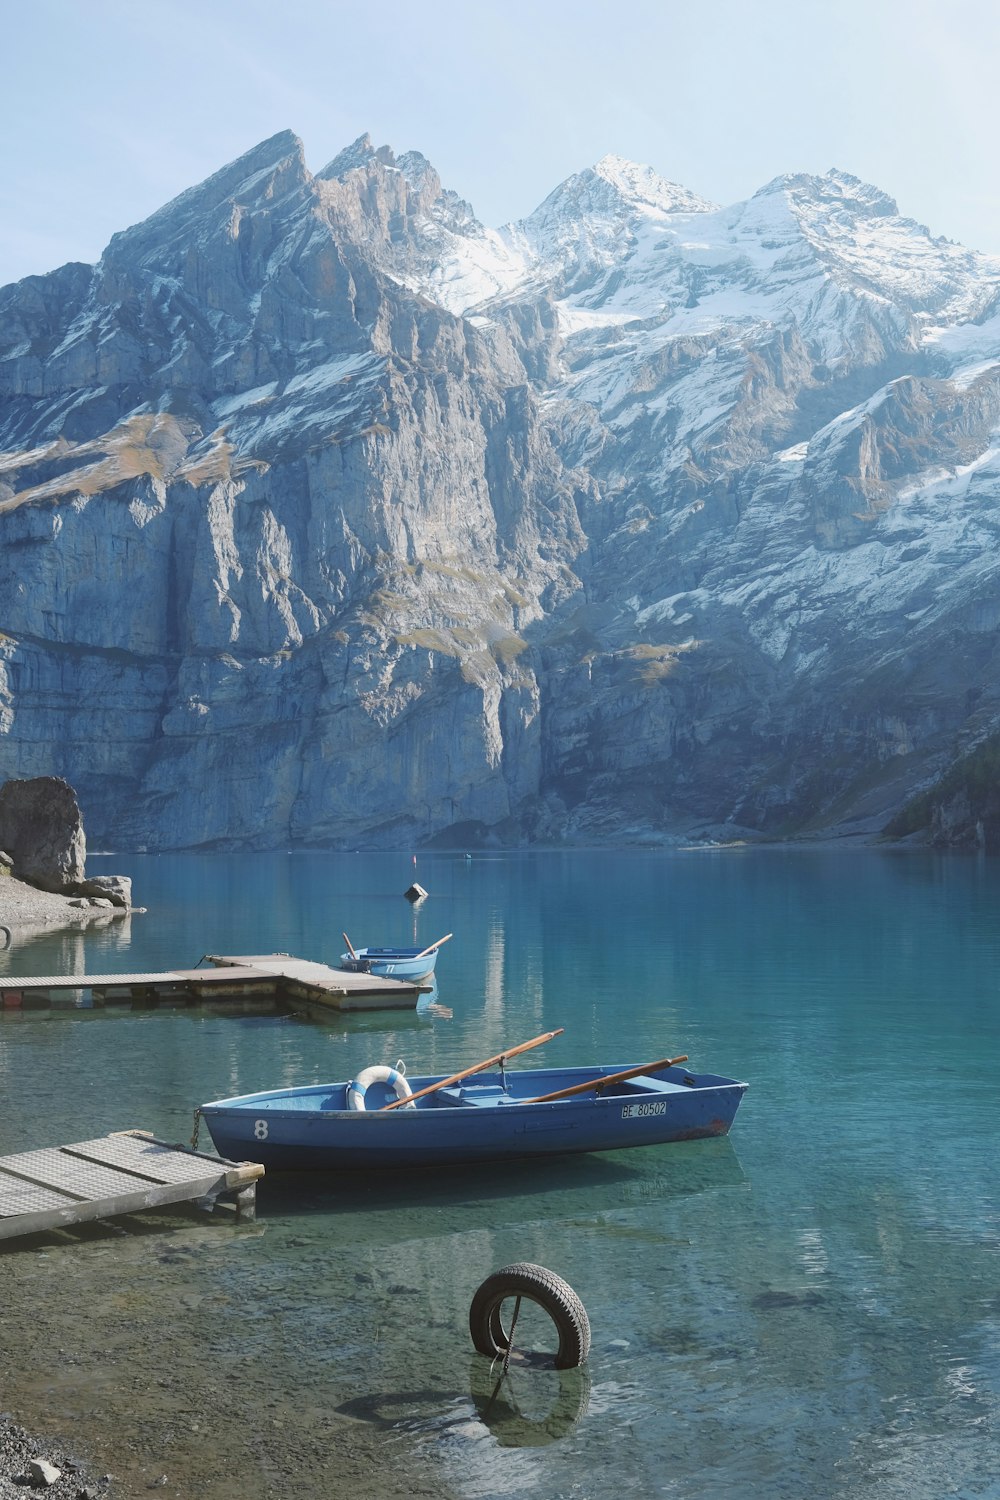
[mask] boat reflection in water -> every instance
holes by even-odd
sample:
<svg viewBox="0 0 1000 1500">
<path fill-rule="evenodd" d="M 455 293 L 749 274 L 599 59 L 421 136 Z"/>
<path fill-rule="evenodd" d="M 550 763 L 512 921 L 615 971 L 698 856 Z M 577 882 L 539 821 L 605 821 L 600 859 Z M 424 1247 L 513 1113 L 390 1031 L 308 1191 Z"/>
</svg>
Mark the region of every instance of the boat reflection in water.
<svg viewBox="0 0 1000 1500">
<path fill-rule="evenodd" d="M 715 1141 L 650 1147 L 640 1152 L 617 1152 L 495 1163 L 486 1174 L 478 1166 L 455 1167 L 446 1172 L 382 1171 L 374 1177 L 339 1177 L 297 1173 L 266 1177 L 258 1184 L 258 1224 L 273 1220 L 293 1224 L 322 1215 L 324 1243 L 332 1249 L 358 1245 L 380 1247 L 466 1234 L 483 1225 L 526 1226 L 582 1223 L 628 1234 L 630 1217 L 648 1217 L 639 1211 L 653 1208 L 659 1224 L 675 1199 L 746 1186 L 745 1175 L 729 1137 Z M 643 1236 L 658 1232 L 635 1225 L 630 1233 Z"/>
</svg>

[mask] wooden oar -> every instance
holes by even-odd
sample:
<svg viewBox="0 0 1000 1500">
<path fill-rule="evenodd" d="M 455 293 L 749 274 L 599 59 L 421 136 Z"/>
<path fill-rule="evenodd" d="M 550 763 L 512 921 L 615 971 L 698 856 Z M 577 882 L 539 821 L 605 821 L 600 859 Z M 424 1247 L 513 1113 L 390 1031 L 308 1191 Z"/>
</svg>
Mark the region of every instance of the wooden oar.
<svg viewBox="0 0 1000 1500">
<path fill-rule="evenodd" d="M 646 1073 L 652 1073 L 667 1067 L 671 1067 L 688 1060 L 688 1055 L 681 1055 L 674 1058 L 668 1058 L 603 1077 L 592 1082 L 582 1083 L 545 1095 L 519 1102 L 527 1103 L 550 1102 L 586 1092 L 596 1091 L 616 1083 L 621 1082 Z"/>
<path fill-rule="evenodd" d="M 447 1087 L 510 1057 L 540 1045 L 563 1033 L 564 1027 L 547 1033 L 542 1034 L 531 1040 L 500 1052 L 489 1058 L 475 1065 L 430 1085 L 406 1097 L 398 1099 L 383 1107 L 381 1113 L 409 1104 L 414 1100 Z"/>
<path fill-rule="evenodd" d="M 356 962 L 358 956 L 347 935 L 346 932 L 342 932 L 342 936 L 352 959 Z"/>
<path fill-rule="evenodd" d="M 415 955 L 416 960 L 427 956 L 451 939 L 453 934 L 449 933 L 426 948 L 421 952 Z"/>
</svg>

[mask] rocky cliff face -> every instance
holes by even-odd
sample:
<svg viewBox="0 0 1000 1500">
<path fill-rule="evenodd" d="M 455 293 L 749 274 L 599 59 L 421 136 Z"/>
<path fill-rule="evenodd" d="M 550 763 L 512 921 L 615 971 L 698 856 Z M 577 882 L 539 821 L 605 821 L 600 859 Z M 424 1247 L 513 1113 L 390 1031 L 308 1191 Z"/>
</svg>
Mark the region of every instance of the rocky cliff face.
<svg viewBox="0 0 1000 1500">
<path fill-rule="evenodd" d="M 50 892 L 72 892 L 85 878 L 86 841 L 80 811 L 72 788 L 59 778 L 41 777 L 29 780 L 9 781 L 0 786 L 0 845 L 10 860 L 13 877 Z"/>
<path fill-rule="evenodd" d="M 0 777 L 62 775 L 77 788 L 92 842 L 154 847 L 613 838 L 877 828 L 999 725 L 996 505 L 1000 480 L 1000 263 L 931 237 L 877 190 L 843 174 L 778 179 L 745 204 L 721 210 L 644 168 L 611 157 L 568 181 L 522 224 L 487 230 L 417 152 L 399 158 L 363 138 L 314 177 L 293 135 L 270 140 L 112 242 L 97 267 L 74 266 L 0 289 Z"/>
</svg>

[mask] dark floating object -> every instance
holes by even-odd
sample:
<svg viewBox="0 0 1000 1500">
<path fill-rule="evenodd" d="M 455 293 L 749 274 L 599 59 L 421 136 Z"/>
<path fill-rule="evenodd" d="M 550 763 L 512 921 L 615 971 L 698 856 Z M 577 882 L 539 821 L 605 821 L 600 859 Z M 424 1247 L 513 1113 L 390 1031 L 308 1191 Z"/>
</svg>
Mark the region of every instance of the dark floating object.
<svg viewBox="0 0 1000 1500">
<path fill-rule="evenodd" d="M 412 903 L 418 902 L 426 898 L 429 893 L 421 886 L 415 882 L 404 893 L 405 897 Z"/>
<path fill-rule="evenodd" d="M 521 1300 L 530 1300 L 547 1312 L 555 1326 L 559 1340 L 553 1363 L 557 1369 L 569 1369 L 583 1364 L 589 1355 L 591 1340 L 589 1319 L 582 1302 L 569 1284 L 554 1272 L 534 1263 L 514 1263 L 495 1272 L 480 1285 L 470 1306 L 470 1331 L 475 1349 L 491 1359 L 509 1355 Z M 505 1329 L 502 1317 L 504 1304 L 512 1299 L 514 1303 L 510 1326 Z"/>
<path fill-rule="evenodd" d="M 757 1311 L 769 1311 L 799 1308 L 810 1308 L 823 1305 L 827 1300 L 822 1293 L 812 1290 L 799 1292 L 775 1290 L 770 1290 L 759 1294 L 752 1299 L 751 1306 Z"/>
</svg>

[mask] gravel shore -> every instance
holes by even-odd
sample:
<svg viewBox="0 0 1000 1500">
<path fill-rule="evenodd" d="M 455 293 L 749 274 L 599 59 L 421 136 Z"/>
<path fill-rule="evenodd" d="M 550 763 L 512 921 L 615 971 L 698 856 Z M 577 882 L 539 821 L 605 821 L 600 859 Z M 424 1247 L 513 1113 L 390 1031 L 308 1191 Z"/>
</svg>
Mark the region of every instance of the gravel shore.
<svg viewBox="0 0 1000 1500">
<path fill-rule="evenodd" d="M 9 876 L 0 877 L 0 927 L 8 929 L 9 936 L 0 930 L 0 949 L 33 934 L 65 928 L 79 928 L 120 918 L 125 914 L 122 908 L 97 907 L 73 905 L 72 898 L 44 891 Z"/>
<path fill-rule="evenodd" d="M 114 1491 L 109 1487 L 110 1476 L 92 1477 L 83 1463 L 68 1455 L 62 1443 L 34 1439 L 22 1428 L 14 1424 L 7 1415 L 0 1413 L 0 1500 L 25 1500 L 26 1494 L 43 1491 L 54 1500 L 111 1500 Z M 42 1463 L 51 1466 L 50 1470 L 31 1471 L 32 1463 Z M 53 1471 L 58 1471 L 58 1478 L 45 1478 Z"/>
<path fill-rule="evenodd" d="M 112 1495 L 107 1476 L 91 1477 L 80 1462 L 68 1454 L 65 1445 L 57 1441 L 35 1438 L 0 1411 L 0 1500 L 20 1500 L 33 1491 L 43 1491 L 55 1500 L 81 1500 Z M 9 876 L 0 878 L 0 929 L 0 949 L 47 932 L 83 927 L 120 917 L 123 913 L 101 908 L 72 906 L 68 897 L 43 891 Z M 59 1477 L 48 1483 L 39 1471 L 33 1484 L 30 1465 L 42 1459 L 59 1472 Z"/>
</svg>

